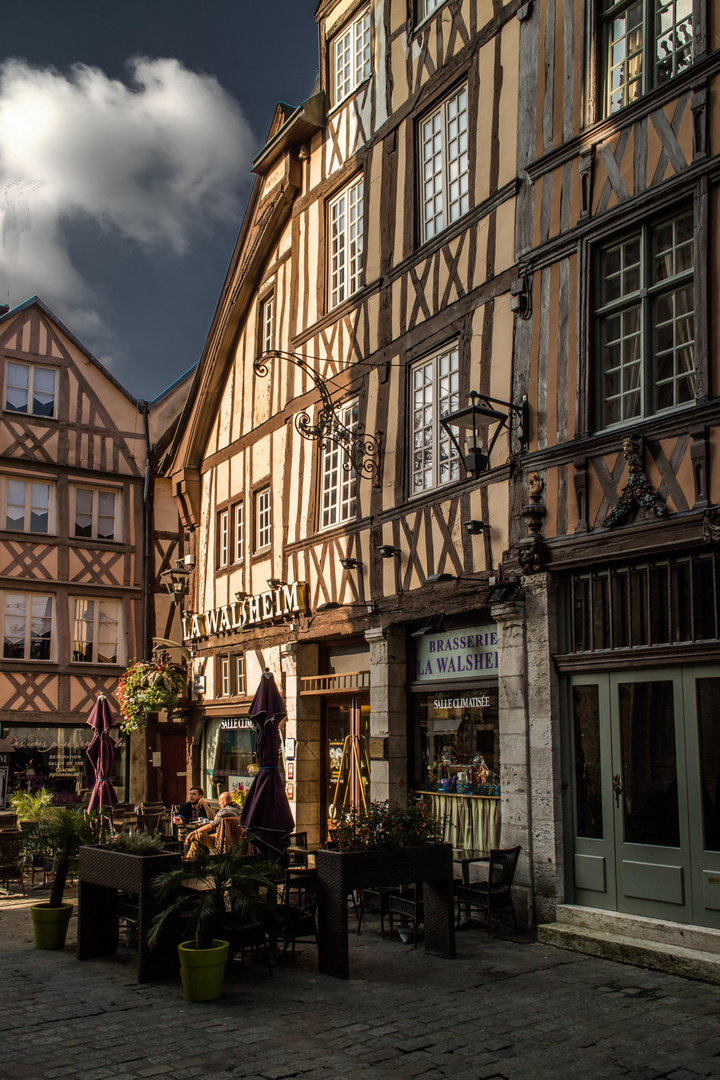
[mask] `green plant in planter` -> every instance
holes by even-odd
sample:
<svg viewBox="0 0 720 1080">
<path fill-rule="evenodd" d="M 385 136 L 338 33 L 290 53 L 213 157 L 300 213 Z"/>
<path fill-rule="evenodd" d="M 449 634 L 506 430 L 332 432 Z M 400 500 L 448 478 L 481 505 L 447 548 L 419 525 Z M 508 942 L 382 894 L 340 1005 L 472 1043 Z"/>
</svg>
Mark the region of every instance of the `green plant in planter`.
<svg viewBox="0 0 720 1080">
<path fill-rule="evenodd" d="M 121 730 L 126 733 L 145 726 L 147 714 L 165 709 L 171 711 L 177 707 L 185 686 L 183 675 L 170 664 L 160 660 L 148 661 L 139 661 L 128 667 L 119 680 L 117 695 L 121 708 L 123 718 L 120 723 Z"/>
<path fill-rule="evenodd" d="M 229 942 L 223 936 L 232 922 L 239 924 L 273 918 L 276 868 L 259 860 L 249 860 L 241 854 L 244 845 L 238 845 L 226 853 L 218 854 L 199 846 L 194 857 L 178 868 L 159 875 L 153 884 L 157 904 L 161 907 L 153 922 L 147 939 L 151 947 L 155 947 L 164 926 L 174 917 L 184 916 L 186 923 L 186 932 L 192 938 L 178 945 L 183 986 L 188 1000 L 211 1000 L 221 996 L 225 965 L 229 950 Z"/>
<path fill-rule="evenodd" d="M 276 868 L 260 860 L 249 860 L 243 853 L 245 841 L 220 855 L 199 844 L 192 859 L 184 861 L 183 865 L 160 875 L 153 882 L 156 902 L 160 909 L 153 921 L 148 938 L 150 945 L 154 946 L 165 923 L 179 911 L 185 916 L 187 933 L 197 949 L 208 948 L 217 936 L 222 924 L 230 920 L 242 922 L 254 921 L 271 913 Z"/>
<path fill-rule="evenodd" d="M 52 804 L 52 793 L 43 787 L 33 793 L 27 792 L 15 792 L 10 797 L 10 802 L 19 822 L 40 822 Z"/>
<path fill-rule="evenodd" d="M 371 802 L 367 809 L 354 807 L 337 826 L 334 836 L 339 852 L 349 852 L 404 847 L 416 847 L 442 843 L 442 826 L 431 814 L 424 801 L 409 801 L 405 804 L 388 801 Z"/>
<path fill-rule="evenodd" d="M 144 855 L 161 854 L 164 850 L 164 841 L 162 836 L 147 829 L 131 832 L 122 832 L 117 835 L 112 842 L 112 848 L 125 854 Z"/>
<path fill-rule="evenodd" d="M 63 947 L 69 921 L 72 915 L 73 905 L 62 903 L 68 875 L 78 857 L 80 847 L 85 844 L 97 844 L 107 839 L 108 827 L 106 820 L 96 812 L 85 814 L 69 808 L 52 807 L 39 824 L 30 842 L 32 853 L 51 857 L 53 861 L 51 888 L 49 901 L 32 906 L 31 915 L 34 925 L 36 948 L 55 949 Z"/>
</svg>

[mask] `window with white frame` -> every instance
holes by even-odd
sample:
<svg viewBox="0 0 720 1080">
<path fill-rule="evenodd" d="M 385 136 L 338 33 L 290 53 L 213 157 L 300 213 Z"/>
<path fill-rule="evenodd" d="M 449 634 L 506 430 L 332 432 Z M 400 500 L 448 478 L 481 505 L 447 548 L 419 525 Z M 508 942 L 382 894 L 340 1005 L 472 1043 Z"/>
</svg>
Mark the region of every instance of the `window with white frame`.
<svg viewBox="0 0 720 1080">
<path fill-rule="evenodd" d="M 417 0 L 416 21 L 419 22 L 427 17 L 440 7 L 444 0 Z"/>
<path fill-rule="evenodd" d="M 352 93 L 361 83 L 371 75 L 371 45 L 370 12 L 367 9 L 334 38 L 331 48 L 332 72 L 333 104 L 337 104 Z"/>
<path fill-rule="evenodd" d="M 121 602 L 117 600 L 77 598 L 73 601 L 74 607 L 72 643 L 72 662 L 116 664 L 120 662 L 119 654 L 121 618 Z"/>
<path fill-rule="evenodd" d="M 440 423 L 440 418 L 459 407 L 459 360 L 457 343 L 453 343 L 438 353 L 415 363 L 411 369 L 411 420 L 412 426 L 411 487 L 414 494 L 458 480 L 460 475 L 458 454 L 447 432 Z"/>
<path fill-rule="evenodd" d="M 3 485 L 5 504 L 4 529 L 9 530 L 48 534 L 51 530 L 51 495 L 54 499 L 55 483 L 32 480 L 24 480 L 8 476 L 3 478 Z"/>
<path fill-rule="evenodd" d="M 3 658 L 19 660 L 51 660 L 52 632 L 53 601 L 51 596 L 32 593 L 5 593 L 3 598 L 4 606 L 4 633 Z"/>
<path fill-rule="evenodd" d="M 74 507 L 74 536 L 78 537 L 119 541 L 121 537 L 116 491 L 77 487 L 74 491 L 75 500 Z"/>
<path fill-rule="evenodd" d="M 597 360 L 598 426 L 603 427 L 657 413 L 695 400 L 694 234 L 692 212 L 687 212 L 670 219 L 648 224 L 602 247 L 598 252 L 595 318 Z"/>
<path fill-rule="evenodd" d="M 601 29 L 603 54 L 604 106 L 605 115 L 609 115 L 636 100 L 655 86 L 664 83 L 690 66 L 693 61 L 693 0 L 604 0 L 601 11 Z"/>
<path fill-rule="evenodd" d="M 261 352 L 264 353 L 272 352 L 275 348 L 275 298 L 273 293 L 261 303 L 260 311 Z"/>
<path fill-rule="evenodd" d="M 238 655 L 236 658 L 236 694 L 243 697 L 246 693 L 245 672 L 245 660 L 244 655 Z"/>
<path fill-rule="evenodd" d="M 55 417 L 57 378 L 58 369 L 32 364 L 8 361 L 6 367 L 5 410 L 47 417 Z"/>
<path fill-rule="evenodd" d="M 272 535 L 271 506 L 271 492 L 269 487 L 255 492 L 255 550 L 261 550 L 270 546 Z"/>
<path fill-rule="evenodd" d="M 245 531 L 244 508 L 244 503 L 240 502 L 234 506 L 234 562 L 241 563 L 244 561 L 245 549 Z"/>
<path fill-rule="evenodd" d="M 420 121 L 420 156 L 422 199 L 422 240 L 427 241 L 456 221 L 469 211 L 469 188 L 467 87 L 463 86 Z"/>
<path fill-rule="evenodd" d="M 222 697 L 227 697 L 231 695 L 230 674 L 230 662 L 229 658 L 221 658 L 221 680 L 220 678 L 221 694 Z"/>
<path fill-rule="evenodd" d="M 342 522 L 354 519 L 357 511 L 357 476 L 348 459 L 348 454 L 352 450 L 341 441 L 329 438 L 324 443 L 322 465 L 321 528 L 328 528 Z M 359 417 L 359 403 L 356 399 L 341 407 L 340 418 L 343 425 L 348 431 L 355 433 L 358 427 Z"/>
<path fill-rule="evenodd" d="M 229 512 L 227 509 L 218 513 L 217 520 L 217 528 L 218 532 L 217 539 L 217 564 L 218 568 L 223 568 L 228 565 L 229 557 Z"/>
<path fill-rule="evenodd" d="M 330 306 L 335 307 L 359 289 L 363 283 L 363 178 L 355 181 L 329 203 L 330 255 Z"/>
</svg>

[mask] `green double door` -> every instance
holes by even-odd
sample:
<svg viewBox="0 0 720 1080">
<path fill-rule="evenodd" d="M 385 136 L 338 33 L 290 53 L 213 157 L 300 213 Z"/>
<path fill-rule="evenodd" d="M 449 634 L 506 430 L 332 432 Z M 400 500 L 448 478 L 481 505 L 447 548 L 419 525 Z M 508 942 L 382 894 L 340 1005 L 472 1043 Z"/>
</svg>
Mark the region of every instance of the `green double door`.
<svg viewBox="0 0 720 1080">
<path fill-rule="evenodd" d="M 720 928 L 720 667 L 689 667 L 573 676 L 570 681 L 571 758 L 568 814 L 573 822 L 572 880 L 575 904 Z"/>
</svg>

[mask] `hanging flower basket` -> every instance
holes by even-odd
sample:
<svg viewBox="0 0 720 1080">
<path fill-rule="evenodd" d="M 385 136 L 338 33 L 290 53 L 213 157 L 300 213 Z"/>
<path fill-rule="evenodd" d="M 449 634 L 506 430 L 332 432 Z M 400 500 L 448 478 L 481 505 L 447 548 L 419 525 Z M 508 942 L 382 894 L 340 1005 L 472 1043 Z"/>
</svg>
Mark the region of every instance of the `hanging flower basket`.
<svg viewBox="0 0 720 1080">
<path fill-rule="evenodd" d="M 117 695 L 121 708 L 123 718 L 120 723 L 121 730 L 126 733 L 145 726 L 148 713 L 155 713 L 161 710 L 173 711 L 178 705 L 180 696 L 184 693 L 184 679 L 181 673 L 169 663 L 152 662 L 137 662 L 128 667 L 119 680 Z"/>
</svg>

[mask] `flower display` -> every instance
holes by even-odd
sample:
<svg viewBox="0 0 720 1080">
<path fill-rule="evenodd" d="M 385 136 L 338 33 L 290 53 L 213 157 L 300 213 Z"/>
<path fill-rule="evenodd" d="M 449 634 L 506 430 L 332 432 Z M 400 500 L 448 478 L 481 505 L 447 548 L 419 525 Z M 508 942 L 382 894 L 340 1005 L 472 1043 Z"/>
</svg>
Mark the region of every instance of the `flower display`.
<svg viewBox="0 0 720 1080">
<path fill-rule="evenodd" d="M 442 826 L 432 815 L 426 803 L 422 801 L 402 803 L 386 801 L 370 803 L 367 809 L 353 808 L 334 830 L 334 838 L 340 851 L 354 851 L 385 848 L 425 846 L 442 842 Z"/>
<path fill-rule="evenodd" d="M 157 712 L 164 709 L 171 711 L 176 708 L 184 691 L 184 679 L 181 673 L 168 663 L 152 661 L 147 662 L 139 661 L 128 667 L 119 680 L 117 695 L 121 708 L 123 718 L 120 723 L 120 727 L 123 732 L 128 733 L 146 725 L 146 714 Z"/>
</svg>

